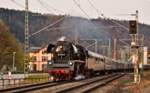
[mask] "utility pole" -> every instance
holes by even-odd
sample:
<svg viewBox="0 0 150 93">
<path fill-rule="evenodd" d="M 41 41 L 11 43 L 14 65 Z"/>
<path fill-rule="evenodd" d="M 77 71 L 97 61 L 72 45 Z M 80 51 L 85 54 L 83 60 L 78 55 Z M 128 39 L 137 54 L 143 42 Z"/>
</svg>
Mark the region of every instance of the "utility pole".
<svg viewBox="0 0 150 93">
<path fill-rule="evenodd" d="M 117 59 L 117 39 L 115 37 L 114 41 L 114 45 L 113 54 L 113 58 L 116 59 Z"/>
<path fill-rule="evenodd" d="M 99 40 L 95 39 L 95 52 L 98 53 L 98 41 Z"/>
<path fill-rule="evenodd" d="M 15 67 L 15 58 L 16 52 L 13 52 L 13 61 L 12 70 L 15 71 L 16 70 Z"/>
<path fill-rule="evenodd" d="M 144 71 L 143 65 L 147 60 L 147 56 L 145 52 L 148 50 L 146 49 L 148 48 L 144 47 L 144 34 L 142 34 L 141 39 L 141 47 L 142 45 L 141 49 L 140 47 L 141 53 L 140 59 L 143 59 L 139 61 L 141 61 L 142 62 L 138 65 L 140 65 L 140 73 L 142 78 Z M 142 55 L 143 55 L 143 56 L 142 57 Z"/>
<path fill-rule="evenodd" d="M 108 39 L 109 44 L 108 49 L 108 57 L 112 57 L 111 52 L 111 39 Z"/>
<path fill-rule="evenodd" d="M 29 48 L 29 23 L 28 18 L 29 20 L 28 9 L 28 0 L 25 0 L 25 32 L 24 30 L 25 39 L 24 44 L 25 42 L 24 49 L 25 56 L 24 61 L 24 72 L 26 72 L 27 66 L 26 66 L 28 62 L 28 58 Z"/>
</svg>

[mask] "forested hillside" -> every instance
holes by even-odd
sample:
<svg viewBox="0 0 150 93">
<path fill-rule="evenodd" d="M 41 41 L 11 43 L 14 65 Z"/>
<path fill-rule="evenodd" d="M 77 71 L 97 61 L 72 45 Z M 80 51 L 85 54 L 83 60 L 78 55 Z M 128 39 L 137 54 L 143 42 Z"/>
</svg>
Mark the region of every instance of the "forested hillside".
<svg viewBox="0 0 150 93">
<path fill-rule="evenodd" d="M 107 39 L 109 38 L 113 40 L 115 37 L 117 40 L 122 39 L 130 39 L 130 36 L 127 30 L 124 29 L 113 23 L 116 22 L 123 25 L 128 28 L 128 21 L 119 20 L 107 19 L 100 18 L 96 19 L 93 19 L 89 20 L 85 18 L 68 16 L 64 15 L 65 16 L 59 15 L 46 14 L 32 13 L 30 11 L 29 16 L 29 25 L 30 35 L 33 33 L 38 31 L 44 27 L 55 22 L 55 21 L 61 19 L 59 18 L 65 17 L 64 20 L 55 25 L 51 28 L 50 28 L 30 37 L 30 46 L 42 46 L 46 45 L 50 42 L 54 42 L 61 36 L 66 36 L 71 39 L 69 40 L 80 39 Z M 15 37 L 17 37 L 20 42 L 23 43 L 24 39 L 24 11 L 22 11 L 3 9 L 1 7 L 0 12 L 0 18 L 4 20 L 10 27 L 11 30 Z M 150 27 L 149 25 L 141 24 L 139 26 L 139 32 L 140 34 L 144 34 L 145 38 L 145 45 L 150 46 L 149 42 L 150 40 L 149 35 L 150 37 Z"/>
<path fill-rule="evenodd" d="M 6 22 L 7 24 L 8 25 L 9 25 L 11 30 L 15 37 L 17 37 L 20 42 L 23 43 L 24 41 L 24 22 L 25 24 L 24 19 L 24 11 L 11 10 L 7 9 L 0 8 L 0 18 Z M 37 13 L 33 13 L 29 12 L 29 31 L 30 29 L 29 33 L 31 34 L 39 30 L 55 21 L 62 17 L 60 14 L 60 16 L 50 15 L 44 15 Z M 34 46 L 40 46 L 42 45 L 44 41 L 42 40 L 47 39 L 49 38 L 45 37 L 41 38 L 41 36 L 43 36 L 48 35 L 46 34 L 50 32 L 42 33 L 44 32 L 37 34 L 34 36 L 30 37 L 31 41 L 30 39 L 30 44 Z M 59 25 L 55 25 L 55 27 L 57 26 Z M 55 36 L 53 35 L 54 37 L 52 38 L 55 38 Z M 57 30 L 56 31 L 57 33 Z"/>
</svg>

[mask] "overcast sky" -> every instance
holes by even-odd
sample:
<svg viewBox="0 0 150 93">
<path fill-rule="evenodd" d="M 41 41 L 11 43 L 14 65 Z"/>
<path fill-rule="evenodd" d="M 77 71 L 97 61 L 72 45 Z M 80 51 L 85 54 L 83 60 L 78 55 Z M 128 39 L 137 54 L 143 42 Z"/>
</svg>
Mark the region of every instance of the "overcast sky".
<svg viewBox="0 0 150 93">
<path fill-rule="evenodd" d="M 102 13 L 106 16 L 110 18 L 125 19 L 134 19 L 134 17 L 129 15 L 122 15 L 124 14 L 128 14 L 135 13 L 135 10 L 139 10 L 139 21 L 143 23 L 150 24 L 150 0 L 90 0 L 93 5 L 96 9 L 93 8 L 89 2 L 88 1 L 88 0 L 76 0 L 80 5 L 80 6 L 87 14 L 90 18 L 96 18 Z M 75 16 L 78 16 L 87 17 L 77 6 L 73 1 L 74 0 L 29 0 L 29 7 L 30 11 L 38 12 L 41 13 L 45 13 L 62 14 L 67 14 Z M 0 0 L 0 7 L 2 7 L 14 9 L 20 9 L 20 10 L 24 9 L 24 0 Z M 99 10 L 99 14 L 95 11 L 97 10 L 95 9 Z M 39 3 L 39 1 L 42 1 L 42 4 Z M 14 1 L 16 2 L 13 2 Z"/>
</svg>

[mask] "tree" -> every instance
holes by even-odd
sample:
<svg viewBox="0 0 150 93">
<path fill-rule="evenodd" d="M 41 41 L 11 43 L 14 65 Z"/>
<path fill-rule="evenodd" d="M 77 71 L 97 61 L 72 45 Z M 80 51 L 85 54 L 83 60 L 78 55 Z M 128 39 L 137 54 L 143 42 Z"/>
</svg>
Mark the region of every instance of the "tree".
<svg viewBox="0 0 150 93">
<path fill-rule="evenodd" d="M 12 69 L 13 59 L 13 52 L 16 52 L 15 59 L 15 67 L 17 67 L 17 70 L 23 70 L 23 56 L 24 58 L 23 52 L 21 48 L 21 44 L 19 44 L 19 43 L 13 35 L 11 34 L 9 29 L 7 25 L 1 20 L 0 21 L 0 69 L 1 69 L 5 66 L 7 66 L 7 68 Z"/>
</svg>

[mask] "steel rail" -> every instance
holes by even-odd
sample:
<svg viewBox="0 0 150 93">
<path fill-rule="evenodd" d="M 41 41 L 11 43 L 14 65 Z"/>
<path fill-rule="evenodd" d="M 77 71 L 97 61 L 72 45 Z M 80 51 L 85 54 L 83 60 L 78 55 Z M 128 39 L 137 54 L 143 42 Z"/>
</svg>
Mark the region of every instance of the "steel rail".
<svg viewBox="0 0 150 93">
<path fill-rule="evenodd" d="M 0 93 L 9 93 L 7 92 L 12 93 L 20 93 L 29 91 L 36 90 L 42 88 L 50 87 L 55 86 L 69 82 L 67 81 L 58 81 L 56 82 L 48 82 L 35 84 L 22 86 L 17 87 L 13 88 L 3 89 L 0 90 Z"/>
<path fill-rule="evenodd" d="M 83 87 L 96 82 L 99 81 L 109 78 L 116 75 L 117 74 L 112 74 L 114 75 L 109 75 L 105 77 L 98 79 L 97 79 L 90 81 L 86 81 L 88 82 L 77 86 L 66 88 L 68 89 L 61 90 L 55 93 L 73 93 L 71 91 L 75 90 L 79 88 Z"/>
</svg>

